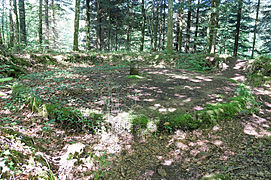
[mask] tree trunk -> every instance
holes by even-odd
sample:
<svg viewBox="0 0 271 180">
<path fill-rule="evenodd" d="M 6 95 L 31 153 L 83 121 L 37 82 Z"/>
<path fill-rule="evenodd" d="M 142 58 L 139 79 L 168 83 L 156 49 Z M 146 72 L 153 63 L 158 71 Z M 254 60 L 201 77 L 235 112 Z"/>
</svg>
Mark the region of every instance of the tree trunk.
<svg viewBox="0 0 271 180">
<path fill-rule="evenodd" d="M 90 50 L 90 0 L 86 0 L 86 49 L 89 50 Z"/>
<path fill-rule="evenodd" d="M 197 41 L 198 33 L 199 19 L 199 14 L 200 4 L 200 0 L 198 0 L 197 6 L 196 19 L 196 26 L 195 30 L 194 45 L 194 52 L 197 52 L 197 43 L 198 39 Z"/>
<path fill-rule="evenodd" d="M 38 30 L 39 34 L 38 32 L 39 36 L 39 40 L 40 48 L 42 48 L 42 42 L 43 40 L 42 35 L 43 31 L 42 26 L 42 7 L 43 1 L 41 0 L 39 0 L 39 32 Z"/>
<path fill-rule="evenodd" d="M 161 1 L 157 0 L 156 9 L 155 23 L 154 32 L 154 51 L 157 51 L 157 43 L 158 31 L 158 27 L 159 13 L 159 8 L 160 2 Z"/>
<path fill-rule="evenodd" d="M 25 47 L 27 44 L 27 36 L 26 27 L 25 12 L 25 5 L 24 0 L 19 0 L 19 7 L 20 23 L 20 33 L 21 43 L 24 44 Z"/>
<path fill-rule="evenodd" d="M 144 3 L 145 0 L 142 0 L 141 8 L 142 12 L 142 18 L 141 33 L 141 42 L 140 51 L 143 51 L 144 49 L 145 34 L 145 25 L 146 17 Z"/>
<path fill-rule="evenodd" d="M 97 0 L 97 50 L 101 50 L 101 4 L 100 0 Z"/>
<path fill-rule="evenodd" d="M 240 28 L 241 20 L 242 10 L 242 6 L 243 0 L 238 0 L 238 6 L 237 21 L 236 25 L 235 38 L 234 48 L 234 52 L 233 56 L 236 57 L 237 57 L 238 53 L 238 44 L 239 38 Z"/>
<path fill-rule="evenodd" d="M 46 46 L 44 47 L 47 49 L 49 49 L 49 0 L 45 0 L 45 39 L 46 37 L 45 42 Z"/>
<path fill-rule="evenodd" d="M 13 0 L 13 7 L 15 18 L 15 37 L 16 47 L 18 51 L 20 48 L 20 39 L 19 26 L 19 22 L 18 11 L 17 4 L 17 0 Z"/>
<path fill-rule="evenodd" d="M 188 3 L 189 8 L 188 11 L 187 23 L 186 34 L 186 43 L 185 52 L 188 53 L 189 53 L 190 38 L 190 34 L 191 20 L 191 4 L 192 6 L 191 0 L 189 0 Z"/>
<path fill-rule="evenodd" d="M 3 15 L 1 17 L 1 21 L 2 35 L 2 39 L 4 45 L 5 43 L 5 25 L 4 27 L 5 23 L 5 16 L 4 18 L 5 10 L 5 4 L 3 0 L 2 3 L 2 13 Z"/>
<path fill-rule="evenodd" d="M 10 22 L 9 20 L 10 32 L 10 36 L 9 47 L 12 47 L 10 48 L 14 47 L 14 42 L 15 38 L 14 33 L 14 27 L 13 14 L 12 16 L 13 12 L 13 8 L 12 1 L 10 0 L 10 5 L 9 18 Z"/>
<path fill-rule="evenodd" d="M 130 49 L 130 15 L 131 17 L 130 12 L 130 5 L 129 0 L 126 1 L 127 5 L 127 20 L 128 18 L 127 25 L 127 30 L 126 34 L 127 32 L 126 43 L 126 50 L 129 51 Z"/>
<path fill-rule="evenodd" d="M 255 22 L 254 29 L 254 31 L 253 44 L 251 58 L 253 58 L 254 54 L 256 40 L 256 36 L 257 28 L 258 19 L 260 4 L 260 0 L 258 0 L 257 9 Z"/>
<path fill-rule="evenodd" d="M 115 35 L 115 51 L 119 50 L 118 49 L 118 30 L 116 26 Z M 117 23 L 117 25 L 118 25 L 118 24 Z"/>
<path fill-rule="evenodd" d="M 184 8 L 183 10 L 184 4 L 184 0 L 181 0 L 181 8 L 179 8 L 178 13 L 178 22 L 179 20 L 178 27 L 178 36 L 177 34 L 178 40 L 178 49 L 176 49 L 180 52 L 182 52 L 182 48 L 183 32 L 183 14 Z"/>
<path fill-rule="evenodd" d="M 168 5 L 169 3 L 168 10 L 168 20 L 167 18 L 168 22 L 167 37 L 167 52 L 172 53 L 173 51 L 173 0 L 168 0 Z"/>
<path fill-rule="evenodd" d="M 78 45 L 78 41 L 79 29 L 79 25 L 80 9 L 80 0 L 76 0 L 75 8 L 75 12 L 74 27 L 74 34 L 73 49 L 74 51 L 78 51 L 79 50 Z"/>
<path fill-rule="evenodd" d="M 219 17 L 219 12 L 218 7 L 219 9 L 220 0 L 212 0 L 211 5 L 211 10 L 212 12 L 210 16 L 209 23 L 209 28 L 208 26 L 209 32 L 208 43 L 209 47 L 208 49 L 208 53 L 210 53 L 214 55 L 216 51 L 216 40 L 217 32 Z"/>
<path fill-rule="evenodd" d="M 166 24 L 166 0 L 164 0 L 163 3 L 163 32 L 162 45 L 162 49 L 166 48 L 165 47 L 165 38 Z"/>
<path fill-rule="evenodd" d="M 52 48 L 55 49 L 57 44 L 56 38 L 57 40 L 58 35 L 56 27 L 56 23 L 55 12 L 55 6 L 54 1 L 56 0 L 52 0 L 51 2 L 52 12 L 52 18 L 51 16 L 52 22 L 51 26 L 52 30 L 52 42 L 53 40 Z"/>
</svg>

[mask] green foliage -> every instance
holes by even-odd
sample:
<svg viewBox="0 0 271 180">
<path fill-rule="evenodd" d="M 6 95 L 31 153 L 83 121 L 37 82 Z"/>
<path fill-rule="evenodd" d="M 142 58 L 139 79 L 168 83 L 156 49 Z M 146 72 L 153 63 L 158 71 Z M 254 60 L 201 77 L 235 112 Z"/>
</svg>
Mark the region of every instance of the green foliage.
<svg viewBox="0 0 271 180">
<path fill-rule="evenodd" d="M 30 58 L 34 59 L 36 63 L 46 64 L 53 65 L 57 63 L 57 60 L 51 56 L 49 55 L 42 55 L 30 54 Z"/>
<path fill-rule="evenodd" d="M 149 123 L 149 118 L 147 116 L 143 115 L 138 115 L 140 116 L 137 116 L 133 119 L 131 120 L 132 124 L 132 128 L 134 132 L 135 131 L 141 129 L 146 129 L 147 127 L 148 121 Z"/>
<path fill-rule="evenodd" d="M 248 80 L 251 85 L 256 86 L 260 86 L 266 83 L 271 83 L 271 56 L 260 56 L 258 57 L 252 61 L 247 63 Z"/>
<path fill-rule="evenodd" d="M 0 83 L 3 82 L 10 81 L 14 79 L 11 77 L 7 77 L 9 78 L 0 78 Z"/>
<path fill-rule="evenodd" d="M 57 123 L 63 127 L 67 127 L 72 128 L 77 131 L 85 130 L 89 130 L 95 133 L 96 132 L 101 129 L 101 128 L 104 123 L 104 119 L 102 115 L 94 113 L 90 113 L 87 117 L 82 115 L 80 111 L 65 107 L 63 105 L 55 103 L 45 103 L 43 99 L 33 92 L 30 88 L 18 84 L 13 87 L 12 92 L 12 98 L 18 103 L 26 104 L 34 112 L 40 113 L 39 115 L 49 118 L 49 121 L 45 123 L 45 126 L 41 129 L 45 131 L 50 130 L 49 124 Z M 11 107 L 13 107 L 15 103 L 10 103 Z M 13 108 L 16 110 L 17 108 Z"/>
<path fill-rule="evenodd" d="M 200 122 L 189 114 L 185 113 L 185 114 L 174 113 L 170 113 L 162 117 L 159 123 L 158 130 L 161 131 L 166 130 L 170 131 L 174 131 L 178 129 L 188 130 L 192 130 L 197 128 L 200 126 Z"/>
<path fill-rule="evenodd" d="M 224 62 L 226 60 L 222 58 L 217 57 L 219 56 L 211 57 L 211 55 L 209 54 L 201 53 L 199 54 L 181 54 L 180 59 L 177 63 L 175 67 L 176 68 L 181 68 L 196 71 L 208 71 L 216 69 L 218 69 L 220 64 Z"/>
</svg>

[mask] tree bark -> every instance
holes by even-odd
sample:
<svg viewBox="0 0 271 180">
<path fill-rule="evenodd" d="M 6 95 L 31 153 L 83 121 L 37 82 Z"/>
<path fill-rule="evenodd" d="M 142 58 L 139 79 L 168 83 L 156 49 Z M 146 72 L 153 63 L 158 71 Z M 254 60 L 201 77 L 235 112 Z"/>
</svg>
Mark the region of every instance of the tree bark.
<svg viewBox="0 0 271 180">
<path fill-rule="evenodd" d="M 190 8 L 191 4 L 191 0 L 189 0 L 188 3 L 189 8 L 188 11 L 187 23 L 186 34 L 186 43 L 185 52 L 188 53 L 189 53 L 190 38 L 190 34 L 191 20 L 191 6 Z"/>
<path fill-rule="evenodd" d="M 53 0 L 51 1 L 52 13 L 52 18 L 51 16 L 52 22 L 51 26 L 52 32 L 52 40 L 53 42 L 52 47 L 54 50 L 57 44 L 57 41 L 56 40 L 58 36 L 56 25 L 55 10 L 55 3 L 54 5 L 55 0 Z"/>
<path fill-rule="evenodd" d="M 44 47 L 47 49 L 49 49 L 49 0 L 45 0 L 45 38 L 46 36 L 45 42 L 46 46 Z"/>
<path fill-rule="evenodd" d="M 156 9 L 155 23 L 154 32 L 154 51 L 157 51 L 157 43 L 158 31 L 158 27 L 159 13 L 159 8 L 160 2 L 161 1 L 157 0 Z"/>
<path fill-rule="evenodd" d="M 127 30 L 126 35 L 127 33 L 126 38 L 126 50 L 129 51 L 130 49 L 130 15 L 131 17 L 130 12 L 130 5 L 129 0 L 126 0 L 127 6 L 127 20 L 128 18 L 127 25 Z"/>
<path fill-rule="evenodd" d="M 237 21 L 236 25 L 235 38 L 234 48 L 234 52 L 233 56 L 236 57 L 237 57 L 238 53 L 238 45 L 240 30 L 241 19 L 242 13 L 242 8 L 243 0 L 238 0 L 238 6 Z"/>
<path fill-rule="evenodd" d="M 257 7 L 256 16 L 254 28 L 254 31 L 253 44 L 251 58 L 255 57 L 254 56 L 255 46 L 256 40 L 256 36 L 257 28 L 258 20 L 260 5 L 260 0 L 258 0 Z"/>
<path fill-rule="evenodd" d="M 197 41 L 198 33 L 199 20 L 199 16 L 200 4 L 200 0 L 198 0 L 197 6 L 196 17 L 196 25 L 195 30 L 194 45 L 194 52 L 197 52 L 197 43 L 198 39 Z"/>
<path fill-rule="evenodd" d="M 90 0 L 86 0 L 86 49 L 89 50 L 90 50 Z"/>
<path fill-rule="evenodd" d="M 17 5 L 17 0 L 13 0 L 13 7 L 15 18 L 15 41 L 17 50 L 21 49 L 20 48 L 20 39 L 19 24 L 18 10 Z"/>
<path fill-rule="evenodd" d="M 162 48 L 164 51 L 165 47 L 165 36 L 166 32 L 165 34 L 166 30 L 166 0 L 164 0 L 163 3 L 163 31 L 162 44 Z"/>
<path fill-rule="evenodd" d="M 42 35 L 43 31 L 42 26 L 42 7 L 43 1 L 41 0 L 39 0 L 39 28 L 38 32 L 39 36 L 39 40 L 40 48 L 42 48 L 42 44 L 43 40 Z"/>
<path fill-rule="evenodd" d="M 141 7 L 142 14 L 142 18 L 141 33 L 141 42 L 140 51 L 143 51 L 144 49 L 145 34 L 145 29 L 146 17 L 144 4 L 145 0 L 142 0 Z"/>
<path fill-rule="evenodd" d="M 75 7 L 75 12 L 74 27 L 74 34 L 73 49 L 74 51 L 78 51 L 79 50 L 78 45 L 78 41 L 79 29 L 79 25 L 80 9 L 80 0 L 76 0 Z"/>
<path fill-rule="evenodd" d="M 178 40 L 178 49 L 176 49 L 180 52 L 182 52 L 182 48 L 183 32 L 183 13 L 184 9 L 183 8 L 184 4 L 184 0 L 181 0 L 181 8 L 179 8 L 178 13 L 178 36 L 177 34 Z"/>
<path fill-rule="evenodd" d="M 100 0 L 97 0 L 97 50 L 101 50 L 101 4 Z"/>
<path fill-rule="evenodd" d="M 21 43 L 25 45 L 26 47 L 27 43 L 27 36 L 26 27 L 25 12 L 25 5 L 24 0 L 19 0 L 19 7 L 20 23 L 20 33 Z"/>
<path fill-rule="evenodd" d="M 9 16 L 10 36 L 9 47 L 12 47 L 10 48 L 14 47 L 15 34 L 14 31 L 14 25 L 13 14 L 12 16 L 13 12 L 13 7 L 12 2 L 14 1 L 10 0 L 10 5 Z"/>
<path fill-rule="evenodd" d="M 208 45 L 208 53 L 210 53 L 214 55 L 216 52 L 216 39 L 218 26 L 219 16 L 219 12 L 218 7 L 219 9 L 220 0 L 212 0 L 211 3 L 211 10 L 212 12 L 210 16 L 209 23 L 208 32 L 209 30 Z"/>
<path fill-rule="evenodd" d="M 168 8 L 168 19 L 167 17 L 168 22 L 167 37 L 167 52 L 172 53 L 173 51 L 173 0 L 168 0 L 169 7 Z"/>
</svg>

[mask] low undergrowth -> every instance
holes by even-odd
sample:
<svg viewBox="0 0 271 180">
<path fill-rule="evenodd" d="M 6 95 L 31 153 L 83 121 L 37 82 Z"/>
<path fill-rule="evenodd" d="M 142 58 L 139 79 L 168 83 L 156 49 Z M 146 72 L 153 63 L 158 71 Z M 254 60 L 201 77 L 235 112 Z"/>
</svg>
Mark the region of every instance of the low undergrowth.
<svg viewBox="0 0 271 180">
<path fill-rule="evenodd" d="M 45 124 L 52 123 L 56 123 L 61 126 L 67 128 L 71 128 L 77 131 L 82 131 L 82 130 L 95 132 L 99 131 L 104 124 L 104 120 L 103 115 L 92 112 L 87 115 L 83 115 L 81 111 L 77 109 L 68 108 L 56 102 L 49 103 L 44 101 L 41 97 L 33 92 L 30 88 L 18 84 L 13 86 L 12 91 L 12 101 L 15 103 L 7 103 L 7 106 L 10 105 L 10 110 L 12 107 L 13 111 L 19 110 L 17 109 L 24 104 L 28 106 L 33 112 L 37 112 L 39 115 L 44 117 L 50 120 Z M 45 126 L 44 130 L 45 128 L 49 126 Z"/>
<path fill-rule="evenodd" d="M 228 100 L 230 101 L 226 103 L 209 104 L 202 110 L 190 113 L 180 113 L 176 112 L 170 113 L 163 115 L 159 113 L 153 119 L 158 119 L 155 124 L 155 128 L 160 132 L 173 132 L 179 129 L 186 130 L 192 130 L 200 128 L 209 128 L 215 125 L 221 121 L 234 119 L 239 113 L 257 113 L 259 105 L 256 101 L 254 97 L 251 93 L 247 86 L 243 84 L 239 84 L 239 86 L 235 93 L 238 95 L 232 98 Z M 141 115 L 132 120 L 133 128 L 140 129 L 148 129 L 150 122 L 152 122 L 147 116 Z"/>
<path fill-rule="evenodd" d="M 259 86 L 263 85 L 267 83 L 271 84 L 271 57 L 269 56 L 260 56 L 255 59 L 256 60 L 248 61 L 246 68 L 246 70 L 248 74 L 247 79 L 249 83 L 253 86 Z"/>
</svg>

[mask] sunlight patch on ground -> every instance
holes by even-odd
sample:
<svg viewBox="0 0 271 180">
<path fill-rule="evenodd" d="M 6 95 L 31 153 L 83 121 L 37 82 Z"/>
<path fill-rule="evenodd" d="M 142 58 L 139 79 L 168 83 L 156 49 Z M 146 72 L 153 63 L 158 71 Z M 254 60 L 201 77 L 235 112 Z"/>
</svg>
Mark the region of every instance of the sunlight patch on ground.
<svg viewBox="0 0 271 180">
<path fill-rule="evenodd" d="M 236 81 L 243 82 L 245 81 L 245 76 L 243 75 L 237 74 L 236 73 L 234 78 L 230 78 Z"/>
<path fill-rule="evenodd" d="M 205 109 L 201 106 L 197 106 L 193 107 L 193 110 L 200 111 L 198 110 L 202 110 Z"/>
<path fill-rule="evenodd" d="M 256 127 L 254 126 L 250 123 L 249 123 L 245 125 L 244 129 L 244 133 L 250 135 L 252 135 L 258 138 L 261 138 L 265 136 L 271 136 L 271 132 L 264 129 L 260 127 Z"/>
</svg>

